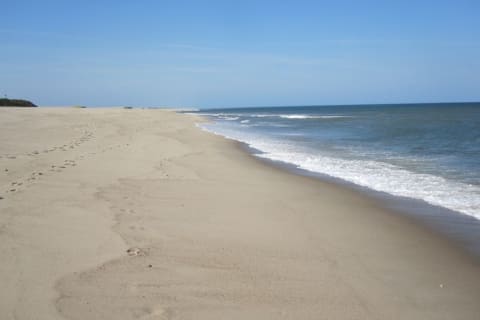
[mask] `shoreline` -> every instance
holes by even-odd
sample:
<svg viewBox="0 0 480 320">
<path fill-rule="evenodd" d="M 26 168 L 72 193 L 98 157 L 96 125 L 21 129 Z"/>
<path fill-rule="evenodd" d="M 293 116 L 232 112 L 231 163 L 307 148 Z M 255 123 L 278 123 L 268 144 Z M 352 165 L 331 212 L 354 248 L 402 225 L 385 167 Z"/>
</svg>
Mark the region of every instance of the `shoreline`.
<svg viewBox="0 0 480 320">
<path fill-rule="evenodd" d="M 480 205 L 478 179 L 475 158 L 475 144 L 462 134 L 454 123 L 461 122 L 464 115 L 467 120 L 466 126 L 473 129 L 477 113 L 474 106 L 463 107 L 456 112 L 453 104 L 448 108 L 433 106 L 423 110 L 419 107 L 409 109 L 407 104 L 387 109 L 378 107 L 350 108 L 343 110 L 339 107 L 292 107 L 283 111 L 279 108 L 229 109 L 199 112 L 215 121 L 215 123 L 201 125 L 208 130 L 244 142 L 263 152 L 257 156 L 291 163 L 303 169 L 349 181 L 362 186 L 401 197 L 407 197 L 417 199 L 480 219 L 478 209 Z M 453 146 L 447 154 L 443 146 L 447 144 Z M 455 142 L 465 140 L 465 145 Z M 430 126 L 432 131 L 427 130 Z"/>
<path fill-rule="evenodd" d="M 244 141 L 240 141 L 202 127 L 198 125 L 203 122 L 216 122 L 207 116 L 192 114 L 203 120 L 197 123 L 197 128 L 204 131 L 231 141 L 236 144 L 238 148 L 252 156 L 253 161 L 259 161 L 263 163 L 297 175 L 311 177 L 318 180 L 352 190 L 381 204 L 381 207 L 387 210 L 394 211 L 398 214 L 402 215 L 426 227 L 429 231 L 442 236 L 455 243 L 459 248 L 480 261 L 480 240 L 477 235 L 480 230 L 480 219 L 473 216 L 438 205 L 433 204 L 421 199 L 391 194 L 387 192 L 376 190 L 366 186 L 359 185 L 353 182 L 326 174 L 303 169 L 294 164 L 278 160 L 274 160 L 264 157 L 258 157 L 264 152 L 253 147 Z"/>
<path fill-rule="evenodd" d="M 480 242 L 478 238 L 478 232 L 480 229 L 480 220 L 464 213 L 428 203 L 424 200 L 394 195 L 381 191 L 358 185 L 354 183 L 343 179 L 330 176 L 326 174 L 318 173 L 299 168 L 293 164 L 256 156 L 263 152 L 251 147 L 247 143 L 224 137 L 226 139 L 231 140 L 242 150 L 252 156 L 253 161 L 259 161 L 263 163 L 297 175 L 309 177 L 344 188 L 349 189 L 375 201 L 383 208 L 387 210 L 392 211 L 426 227 L 428 231 L 446 238 L 457 246 L 459 250 L 463 250 L 477 260 L 480 261 Z"/>
<path fill-rule="evenodd" d="M 353 319 L 471 319 L 480 313 L 480 263 L 448 239 L 432 232 L 412 219 L 382 207 L 380 203 L 354 190 L 311 177 L 298 175 L 265 163 L 241 149 L 239 144 L 195 127 L 198 117 L 160 110 L 86 109 L 40 109 L 13 112 L 1 109 L 2 137 L 0 165 L 8 166 L 9 172 L 2 171 L 2 190 L 10 189 L 13 181 L 19 186 L 0 199 L 0 253 L 7 258 L 1 262 L 0 317 L 7 319 L 129 319 L 133 318 L 184 319 L 220 319 L 231 318 L 268 319 L 307 319 L 330 318 Z"/>
</svg>

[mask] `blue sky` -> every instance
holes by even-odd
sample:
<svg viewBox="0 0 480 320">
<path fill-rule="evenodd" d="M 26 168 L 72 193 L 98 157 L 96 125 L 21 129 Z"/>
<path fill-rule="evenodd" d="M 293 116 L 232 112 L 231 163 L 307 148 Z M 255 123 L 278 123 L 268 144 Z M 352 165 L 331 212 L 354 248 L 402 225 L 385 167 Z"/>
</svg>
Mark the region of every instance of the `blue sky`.
<svg viewBox="0 0 480 320">
<path fill-rule="evenodd" d="M 221 107 L 455 101 L 480 101 L 480 1 L 367 1 L 260 1 L 199 1 L 40 1 L 0 1 L 2 16 L 0 27 L 0 94 L 18 98 L 27 98 L 41 105 L 108 105 Z"/>
</svg>

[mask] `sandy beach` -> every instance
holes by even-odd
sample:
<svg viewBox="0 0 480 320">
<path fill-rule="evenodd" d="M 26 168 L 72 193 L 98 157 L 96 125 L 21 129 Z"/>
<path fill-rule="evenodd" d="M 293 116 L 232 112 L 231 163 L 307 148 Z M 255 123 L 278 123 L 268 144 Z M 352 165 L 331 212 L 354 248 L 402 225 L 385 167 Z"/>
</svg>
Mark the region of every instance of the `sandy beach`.
<svg viewBox="0 0 480 320">
<path fill-rule="evenodd" d="M 0 108 L 0 319 L 364 319 L 478 319 L 480 314 L 480 263 L 456 245 L 411 219 L 386 209 L 372 199 L 347 188 L 285 171 L 255 159 L 233 142 L 203 131 L 194 125 L 200 118 L 164 110 L 142 109 Z"/>
</svg>

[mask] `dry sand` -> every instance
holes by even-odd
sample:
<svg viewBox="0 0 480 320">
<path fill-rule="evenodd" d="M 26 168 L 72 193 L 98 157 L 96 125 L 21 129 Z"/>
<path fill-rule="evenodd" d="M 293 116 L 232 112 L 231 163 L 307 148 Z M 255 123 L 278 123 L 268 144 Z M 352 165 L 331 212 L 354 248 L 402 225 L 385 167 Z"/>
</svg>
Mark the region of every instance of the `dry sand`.
<svg viewBox="0 0 480 320">
<path fill-rule="evenodd" d="M 480 319 L 480 268 L 478 262 L 444 239 L 405 217 L 388 211 L 364 196 L 345 188 L 285 172 L 254 159 L 231 142 L 195 128 L 196 117 L 158 110 L 38 108 L 34 109 L 0 109 L 0 206 L 0 319 L 355 319 Z"/>
</svg>

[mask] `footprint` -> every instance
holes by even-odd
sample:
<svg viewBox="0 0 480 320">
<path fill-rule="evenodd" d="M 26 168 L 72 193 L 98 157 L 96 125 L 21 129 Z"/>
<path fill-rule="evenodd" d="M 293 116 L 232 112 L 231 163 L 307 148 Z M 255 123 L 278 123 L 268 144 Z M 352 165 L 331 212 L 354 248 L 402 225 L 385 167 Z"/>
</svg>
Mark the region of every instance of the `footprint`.
<svg viewBox="0 0 480 320">
<path fill-rule="evenodd" d="M 132 247 L 127 250 L 126 251 L 129 256 L 144 256 L 148 253 L 146 251 L 140 248 L 136 247 Z"/>
<path fill-rule="evenodd" d="M 64 162 L 64 165 L 69 166 L 74 166 L 76 165 L 74 161 L 73 161 L 68 160 Z"/>
<path fill-rule="evenodd" d="M 144 313 L 141 317 L 141 319 L 156 319 L 158 320 L 167 319 L 171 318 L 172 314 L 172 313 L 169 309 L 160 307 L 161 306 L 155 306 L 153 307 L 144 309 Z"/>
</svg>

